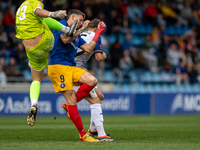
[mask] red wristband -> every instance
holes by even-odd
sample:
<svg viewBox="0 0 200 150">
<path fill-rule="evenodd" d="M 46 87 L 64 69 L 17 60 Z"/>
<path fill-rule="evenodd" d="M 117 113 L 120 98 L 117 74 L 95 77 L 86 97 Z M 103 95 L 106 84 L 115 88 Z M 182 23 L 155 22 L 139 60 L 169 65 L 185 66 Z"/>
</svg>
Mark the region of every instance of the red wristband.
<svg viewBox="0 0 200 150">
<path fill-rule="evenodd" d="M 96 44 L 101 34 L 105 29 L 105 27 L 104 29 L 101 25 L 99 28 L 98 27 L 95 33 L 95 35 L 92 41 L 96 42 Z"/>
<path fill-rule="evenodd" d="M 100 36 L 99 32 L 98 34 L 96 33 L 92 41 L 96 42 L 96 44 L 98 40 Z"/>
</svg>

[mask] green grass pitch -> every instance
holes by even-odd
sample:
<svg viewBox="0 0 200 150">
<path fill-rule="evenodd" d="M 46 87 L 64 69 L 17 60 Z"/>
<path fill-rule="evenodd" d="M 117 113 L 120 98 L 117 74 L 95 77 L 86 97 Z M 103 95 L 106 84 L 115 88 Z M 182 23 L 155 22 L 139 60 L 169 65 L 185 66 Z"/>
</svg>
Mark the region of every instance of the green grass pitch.
<svg viewBox="0 0 200 150">
<path fill-rule="evenodd" d="M 26 117 L 0 117 L 0 150 L 200 150 L 200 115 L 177 115 L 175 116 L 104 116 L 104 127 L 106 132 L 110 133 L 112 138 L 115 138 L 119 141 L 115 142 L 105 142 L 93 143 L 81 142 L 79 141 L 78 132 L 73 124 L 67 118 L 62 116 L 53 117 L 44 117 L 38 116 L 35 125 L 31 127 L 26 122 Z M 82 119 L 85 130 L 87 130 L 89 126 L 90 116 L 83 116 Z"/>
</svg>

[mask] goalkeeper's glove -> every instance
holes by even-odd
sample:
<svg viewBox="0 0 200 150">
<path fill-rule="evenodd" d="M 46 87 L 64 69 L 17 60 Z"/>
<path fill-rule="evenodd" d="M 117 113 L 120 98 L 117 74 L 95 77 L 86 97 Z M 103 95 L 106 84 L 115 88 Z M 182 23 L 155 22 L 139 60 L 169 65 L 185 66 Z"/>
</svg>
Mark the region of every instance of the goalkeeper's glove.
<svg viewBox="0 0 200 150">
<path fill-rule="evenodd" d="M 54 18 L 61 19 L 65 19 L 65 18 L 67 15 L 66 10 L 58 10 L 60 11 L 51 12 L 49 13 L 49 17 Z"/>
</svg>

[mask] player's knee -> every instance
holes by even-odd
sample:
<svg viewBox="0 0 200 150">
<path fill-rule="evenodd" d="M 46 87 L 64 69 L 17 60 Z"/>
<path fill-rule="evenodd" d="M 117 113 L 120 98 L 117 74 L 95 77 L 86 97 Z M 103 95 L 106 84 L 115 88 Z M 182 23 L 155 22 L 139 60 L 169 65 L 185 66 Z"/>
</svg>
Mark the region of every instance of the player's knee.
<svg viewBox="0 0 200 150">
<path fill-rule="evenodd" d="M 94 76 L 93 79 L 92 77 L 90 81 L 91 85 L 92 86 L 96 86 L 98 82 L 98 81 Z"/>
<path fill-rule="evenodd" d="M 65 94 L 66 95 L 71 96 L 75 93 L 74 92 L 73 90 L 66 90 L 68 91 L 63 91 L 61 92 Z"/>
</svg>

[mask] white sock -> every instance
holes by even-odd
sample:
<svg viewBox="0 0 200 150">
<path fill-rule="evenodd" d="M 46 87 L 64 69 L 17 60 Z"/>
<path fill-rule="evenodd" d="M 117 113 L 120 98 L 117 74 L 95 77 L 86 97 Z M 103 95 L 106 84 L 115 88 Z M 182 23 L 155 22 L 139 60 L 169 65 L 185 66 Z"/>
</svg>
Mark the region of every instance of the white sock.
<svg viewBox="0 0 200 150">
<path fill-rule="evenodd" d="M 69 32 L 70 28 L 66 26 L 63 25 L 61 29 L 62 32 L 67 33 Z"/>
<path fill-rule="evenodd" d="M 35 104 L 39 105 L 38 104 L 38 100 L 34 99 L 31 101 L 31 106 Z"/>
<path fill-rule="evenodd" d="M 96 127 L 98 132 L 98 137 L 103 136 L 107 135 L 106 134 L 103 127 L 104 126 L 98 126 Z M 101 124 L 103 125 L 103 123 Z"/>
<path fill-rule="evenodd" d="M 92 113 L 93 115 L 92 110 L 92 105 L 90 105 L 91 110 L 91 114 L 90 127 L 91 132 L 92 131 L 96 131 L 97 129 L 92 119 Z"/>
<path fill-rule="evenodd" d="M 91 119 L 90 126 L 90 130 L 92 131 L 96 131 L 97 129 L 94 123 L 94 121 L 93 123 Z"/>
<path fill-rule="evenodd" d="M 90 104 L 91 112 L 91 119 L 93 123 L 94 123 L 96 128 L 98 132 L 98 136 L 105 136 L 106 134 L 104 130 L 103 123 L 103 116 L 101 106 L 101 104 L 92 104 L 91 106 Z"/>
</svg>

